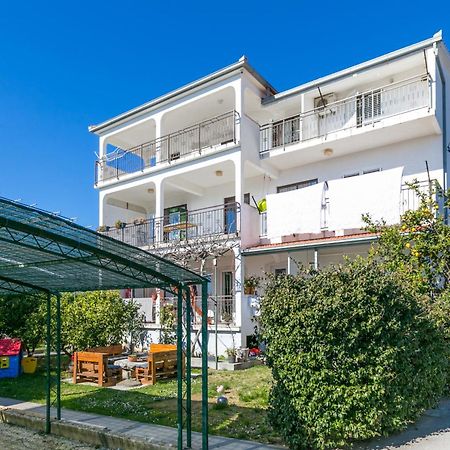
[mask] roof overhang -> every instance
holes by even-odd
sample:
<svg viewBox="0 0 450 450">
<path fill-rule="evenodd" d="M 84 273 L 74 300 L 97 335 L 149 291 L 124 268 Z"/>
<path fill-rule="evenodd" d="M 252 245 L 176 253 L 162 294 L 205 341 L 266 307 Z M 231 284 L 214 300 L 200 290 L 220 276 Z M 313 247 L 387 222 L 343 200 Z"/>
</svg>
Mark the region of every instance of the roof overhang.
<svg viewBox="0 0 450 450">
<path fill-rule="evenodd" d="M 386 63 L 402 58 L 430 47 L 443 40 L 442 35 L 442 31 L 438 31 L 433 37 L 420 42 L 389 53 L 343 70 L 334 73 L 306 83 L 285 91 L 283 91 L 267 97 L 262 100 L 262 104 L 266 105 L 283 100 L 310 90 L 318 86 L 322 86 L 332 82 L 334 82 L 352 75 L 355 73 L 367 70 Z"/>
<path fill-rule="evenodd" d="M 139 116 L 141 114 L 146 113 L 169 102 L 189 94 L 193 91 L 214 82 L 245 70 L 250 74 L 267 90 L 269 94 L 274 94 L 278 91 L 265 79 L 248 63 L 247 58 L 243 57 L 240 60 L 232 64 L 168 93 L 112 118 L 97 125 L 91 125 L 88 128 L 91 133 L 100 134 L 113 126 L 115 126 L 130 118 Z"/>
<path fill-rule="evenodd" d="M 254 247 L 247 249 L 242 252 L 242 256 L 252 256 L 285 252 L 289 252 L 312 249 L 336 247 L 363 244 L 368 244 L 376 241 L 379 237 L 377 234 L 368 233 L 364 234 L 360 234 L 351 236 L 342 236 L 331 238 L 315 239 L 304 241 L 286 242 L 286 243 L 263 245 Z"/>
</svg>

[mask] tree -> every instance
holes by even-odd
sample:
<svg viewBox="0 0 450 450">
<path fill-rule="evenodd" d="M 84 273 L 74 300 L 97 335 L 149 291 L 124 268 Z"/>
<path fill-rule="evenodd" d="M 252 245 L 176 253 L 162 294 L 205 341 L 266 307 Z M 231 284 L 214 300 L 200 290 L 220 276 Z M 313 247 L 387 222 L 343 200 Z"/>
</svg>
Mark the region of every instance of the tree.
<svg viewBox="0 0 450 450">
<path fill-rule="evenodd" d="M 41 313 L 41 308 L 45 303 L 46 297 L 42 295 L 31 296 L 21 295 L 14 295 L 10 296 L 0 297 L 0 336 L 16 337 L 20 338 L 23 342 L 28 354 L 31 355 L 35 350 L 38 344 L 44 340 L 45 332 L 45 317 Z"/>
<path fill-rule="evenodd" d="M 139 304 L 128 299 L 122 299 L 118 291 L 97 291 L 73 294 L 67 293 L 62 295 L 61 304 L 62 329 L 61 334 L 62 347 L 66 353 L 71 354 L 72 352 L 92 347 L 105 346 L 124 342 L 131 336 L 132 344 L 136 344 L 139 339 L 139 335 L 143 325 L 143 318 L 139 311 Z"/>
</svg>

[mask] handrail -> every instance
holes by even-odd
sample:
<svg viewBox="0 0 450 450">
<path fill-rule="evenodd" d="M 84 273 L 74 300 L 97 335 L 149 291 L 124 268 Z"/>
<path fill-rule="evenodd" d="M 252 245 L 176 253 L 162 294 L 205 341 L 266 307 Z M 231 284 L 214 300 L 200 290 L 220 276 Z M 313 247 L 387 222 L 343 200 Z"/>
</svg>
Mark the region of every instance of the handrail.
<svg viewBox="0 0 450 450">
<path fill-rule="evenodd" d="M 158 143 L 159 142 L 185 133 L 207 124 L 216 122 L 221 119 L 233 114 L 238 115 L 237 111 L 232 110 L 225 113 L 195 124 L 162 136 L 157 138 L 126 149 L 122 149 L 121 147 L 116 147 L 114 151 L 101 157 L 99 161 L 107 159 L 109 155 L 110 155 L 118 151 L 116 150 L 121 150 L 125 152 L 112 159 L 108 159 L 108 161 L 112 161 L 123 157 L 127 154 L 134 151 L 139 150 L 143 147 Z"/>
<path fill-rule="evenodd" d="M 230 235 L 238 235 L 240 232 L 240 205 L 237 201 L 229 204 L 224 204 L 193 210 L 179 211 L 179 220 L 175 222 L 170 222 L 175 217 L 171 214 L 149 219 L 143 219 L 134 223 L 127 224 L 125 223 L 120 227 L 108 227 L 102 232 L 109 236 L 139 247 L 164 243 L 168 243 L 188 240 L 211 236 Z"/>
<path fill-rule="evenodd" d="M 430 79 L 426 73 L 390 84 L 366 90 L 328 104 L 324 106 L 303 112 L 291 117 L 260 126 L 260 154 L 263 155 L 270 150 L 276 148 L 281 148 L 294 143 L 303 142 L 347 129 L 358 128 L 368 125 L 372 125 L 387 118 L 424 108 L 431 109 L 431 88 Z"/>
</svg>

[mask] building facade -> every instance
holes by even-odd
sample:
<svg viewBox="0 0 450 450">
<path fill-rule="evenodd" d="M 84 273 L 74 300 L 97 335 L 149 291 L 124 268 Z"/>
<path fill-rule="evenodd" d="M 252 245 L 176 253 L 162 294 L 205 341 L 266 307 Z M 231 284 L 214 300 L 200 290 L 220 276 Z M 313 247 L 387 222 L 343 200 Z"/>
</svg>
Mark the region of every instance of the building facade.
<svg viewBox="0 0 450 450">
<path fill-rule="evenodd" d="M 439 33 L 427 40 L 283 92 L 278 92 L 242 58 L 238 62 L 125 113 L 90 128 L 99 138 L 95 185 L 99 192 L 99 229 L 110 236 L 170 258 L 211 277 L 208 318 L 212 335 L 217 331 L 219 355 L 228 347 L 247 346 L 254 329 L 253 317 L 258 311 L 258 292 L 251 291 L 249 279 L 267 272 L 295 274 L 299 266 L 323 267 L 341 262 L 344 255 L 365 254 L 376 237 L 364 230 L 363 215 L 395 224 L 403 212 L 418 207 L 418 199 L 408 183 L 416 180 L 424 191 L 434 182 L 447 189 L 450 80 L 450 57 Z M 123 293 L 141 301 L 151 339 L 157 341 L 160 334 L 160 308 L 173 301 L 166 293 L 143 290 Z M 194 330 L 200 322 L 200 311 L 193 291 Z M 209 342 L 211 353 L 216 345 L 213 337 Z"/>
</svg>

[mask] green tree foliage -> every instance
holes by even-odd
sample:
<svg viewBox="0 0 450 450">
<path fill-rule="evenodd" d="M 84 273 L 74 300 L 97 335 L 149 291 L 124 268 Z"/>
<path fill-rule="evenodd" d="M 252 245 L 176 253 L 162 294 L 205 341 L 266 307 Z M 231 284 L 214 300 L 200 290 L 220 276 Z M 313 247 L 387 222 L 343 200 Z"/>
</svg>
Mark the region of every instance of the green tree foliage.
<svg viewBox="0 0 450 450">
<path fill-rule="evenodd" d="M 15 295 L 8 297 L 0 297 L 0 336 L 17 337 L 21 338 L 29 355 L 35 351 L 38 344 L 42 341 L 45 324 L 45 318 L 41 313 L 41 305 L 45 303 L 45 296 L 34 296 Z"/>
<path fill-rule="evenodd" d="M 160 312 L 161 335 L 160 339 L 160 343 L 165 344 L 176 344 L 176 332 L 177 324 L 176 311 L 173 304 L 167 303 L 168 304 L 161 305 Z"/>
<path fill-rule="evenodd" d="M 445 385 L 448 348 L 440 330 L 430 318 L 423 305 L 404 284 L 402 277 L 375 260 L 360 258 L 343 266 L 313 273 L 302 273 L 295 277 L 285 276 L 270 278 L 263 301 L 261 320 L 267 345 L 268 362 L 272 369 L 275 382 L 270 397 L 270 419 L 292 449 L 333 448 L 400 429 L 438 399 Z"/>
<path fill-rule="evenodd" d="M 139 311 L 139 305 L 131 300 L 123 300 L 117 291 L 100 291 L 72 294 L 67 292 L 61 296 L 61 339 L 62 347 L 66 353 L 70 354 L 75 351 L 92 347 L 109 345 L 131 340 L 133 344 L 137 343 L 143 326 L 143 318 Z M 42 296 L 32 297 L 22 296 L 0 297 L 0 334 L 22 338 L 29 352 L 33 352 L 37 344 L 45 342 L 46 330 L 46 297 Z M 56 298 L 52 297 L 52 325 L 53 343 L 56 328 L 55 317 L 55 310 Z"/>
<path fill-rule="evenodd" d="M 61 336 L 62 346 L 67 353 L 85 349 L 90 347 L 105 346 L 124 342 L 131 336 L 136 344 L 139 336 L 138 331 L 143 328 L 142 317 L 139 313 L 139 305 L 131 300 L 121 298 L 118 291 L 99 291 L 76 294 L 63 294 L 61 300 L 62 330 Z"/>
</svg>

